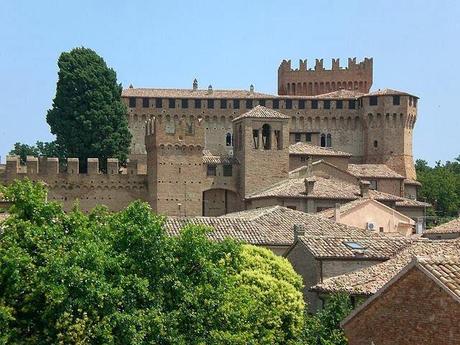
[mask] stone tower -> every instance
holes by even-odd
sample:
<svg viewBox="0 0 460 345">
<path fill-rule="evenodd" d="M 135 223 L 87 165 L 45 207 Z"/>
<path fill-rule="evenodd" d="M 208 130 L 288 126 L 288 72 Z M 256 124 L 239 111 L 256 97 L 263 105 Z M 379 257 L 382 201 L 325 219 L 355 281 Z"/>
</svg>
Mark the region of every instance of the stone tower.
<svg viewBox="0 0 460 345">
<path fill-rule="evenodd" d="M 380 163 L 385 164 L 398 173 L 409 179 L 415 180 L 416 178 L 412 149 L 413 131 L 417 115 L 417 102 L 418 98 L 403 92 L 389 89 L 383 89 L 364 96 L 360 99 L 364 128 L 364 163 Z"/>
<path fill-rule="evenodd" d="M 239 194 L 244 197 L 254 192 L 259 191 L 272 185 L 288 177 L 289 165 L 289 129 L 288 125 L 289 117 L 274 110 L 260 106 L 256 107 L 233 120 L 234 146 L 235 147 L 234 154 L 240 165 Z"/>
<path fill-rule="evenodd" d="M 300 95 L 307 96 L 323 94 L 342 89 L 355 90 L 365 93 L 369 92 L 373 81 L 373 58 L 366 58 L 361 62 L 357 63 L 355 58 L 348 58 L 348 66 L 344 68 L 340 67 L 340 63 L 339 59 L 332 59 L 332 69 L 326 69 L 323 64 L 323 59 L 316 59 L 315 65 L 314 69 L 308 69 L 307 60 L 299 60 L 299 69 L 292 69 L 291 64 L 291 60 L 283 60 L 280 65 L 278 71 L 278 95 Z"/>
</svg>

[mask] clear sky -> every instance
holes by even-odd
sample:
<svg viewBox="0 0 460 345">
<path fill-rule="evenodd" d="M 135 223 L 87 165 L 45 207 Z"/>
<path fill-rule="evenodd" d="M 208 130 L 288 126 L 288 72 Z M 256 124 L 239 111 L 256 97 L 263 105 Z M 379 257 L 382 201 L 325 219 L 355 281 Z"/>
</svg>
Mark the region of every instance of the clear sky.
<svg viewBox="0 0 460 345">
<path fill-rule="evenodd" d="M 276 94 L 277 88 L 277 69 L 281 59 L 292 59 L 296 67 L 299 58 L 308 58 L 311 65 L 315 58 L 324 58 L 328 68 L 332 57 L 339 57 L 343 66 L 349 56 L 361 59 L 366 56 L 374 58 L 374 89 L 387 87 L 409 92 L 420 97 L 414 141 L 414 156 L 433 162 L 437 160 L 451 160 L 460 155 L 460 108 L 458 87 L 460 83 L 460 1 L 288 1 L 255 0 L 165 1 L 82 0 L 68 1 L 0 0 L 0 154 L 3 160 L 15 141 L 33 144 L 37 140 L 52 140 L 45 118 L 54 98 L 57 76 L 57 60 L 60 53 L 79 45 L 95 49 L 117 73 L 119 81 L 126 87 L 131 83 L 137 87 L 167 87 L 190 88 L 195 77 L 203 88 L 212 83 L 214 88 L 248 88 L 252 82 L 258 91 Z"/>
</svg>

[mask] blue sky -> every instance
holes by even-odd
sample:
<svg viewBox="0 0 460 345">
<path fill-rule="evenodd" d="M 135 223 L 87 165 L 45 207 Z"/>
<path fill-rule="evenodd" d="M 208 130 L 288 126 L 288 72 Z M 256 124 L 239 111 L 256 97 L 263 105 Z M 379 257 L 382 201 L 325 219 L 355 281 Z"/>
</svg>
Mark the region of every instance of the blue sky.
<svg viewBox="0 0 460 345">
<path fill-rule="evenodd" d="M 460 79 L 460 1 L 319 1 L 224 0 L 204 1 L 129 1 L 115 0 L 43 1 L 0 0 L 0 151 L 2 162 L 15 141 L 33 144 L 37 140 L 53 140 L 44 117 L 54 98 L 57 75 L 57 60 L 60 53 L 79 45 L 95 49 L 117 73 L 119 81 L 125 86 L 164 87 L 191 87 L 192 81 L 197 76 L 201 88 L 211 84 L 216 88 L 248 88 L 252 82 L 258 91 L 276 94 L 277 68 L 282 59 L 289 58 L 297 64 L 298 58 L 308 58 L 311 64 L 315 58 L 324 58 L 329 67 L 331 57 L 339 57 L 343 66 L 349 57 L 373 56 L 374 60 L 374 89 L 389 87 L 413 93 L 421 98 L 414 140 L 414 156 L 433 162 L 437 160 L 451 160 L 460 155 L 460 128 L 458 94 Z"/>
</svg>

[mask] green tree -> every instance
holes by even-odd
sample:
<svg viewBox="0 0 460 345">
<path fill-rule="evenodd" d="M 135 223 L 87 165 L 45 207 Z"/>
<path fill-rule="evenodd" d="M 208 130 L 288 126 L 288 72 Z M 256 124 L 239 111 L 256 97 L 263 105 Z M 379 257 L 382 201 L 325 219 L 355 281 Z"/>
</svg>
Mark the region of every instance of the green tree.
<svg viewBox="0 0 460 345">
<path fill-rule="evenodd" d="M 300 344 L 303 327 L 303 304 L 300 278 L 285 259 L 276 256 L 267 250 L 241 244 L 231 240 L 212 242 L 206 237 L 210 229 L 191 225 L 185 227 L 177 237 L 168 236 L 165 230 L 163 217 L 153 214 L 146 203 L 135 202 L 121 212 L 111 213 L 100 206 L 87 215 L 77 209 L 65 214 L 57 203 L 47 202 L 45 186 L 24 180 L 1 190 L 6 198 L 12 202 L 9 218 L 1 224 L 0 249 L 0 344 Z"/>
<path fill-rule="evenodd" d="M 65 157 L 65 154 L 61 148 L 57 144 L 55 141 L 51 142 L 45 142 L 37 141 L 35 145 L 30 145 L 24 144 L 19 142 L 15 143 L 13 149 L 8 153 L 11 155 L 15 155 L 19 156 L 22 164 L 26 164 L 26 156 L 31 156 L 58 157 L 59 158 Z"/>
<path fill-rule="evenodd" d="M 123 162 L 127 159 L 131 138 L 126 117 L 127 110 L 121 99 L 122 86 L 118 84 L 115 71 L 107 66 L 104 60 L 93 50 L 85 48 L 76 48 L 68 52 L 62 53 L 58 61 L 59 72 L 56 93 L 52 107 L 47 114 L 47 121 L 50 126 L 52 133 L 56 135 L 56 143 L 68 157 L 75 157 L 80 159 L 82 168 L 86 168 L 86 158 L 95 157 L 102 159 L 102 166 L 105 167 L 105 158 L 116 157 Z"/>
</svg>

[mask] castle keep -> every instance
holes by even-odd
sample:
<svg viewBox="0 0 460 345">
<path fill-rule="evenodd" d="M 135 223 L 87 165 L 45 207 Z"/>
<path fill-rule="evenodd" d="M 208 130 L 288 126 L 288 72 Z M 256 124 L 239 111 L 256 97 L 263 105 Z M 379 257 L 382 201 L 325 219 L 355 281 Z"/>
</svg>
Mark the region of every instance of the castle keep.
<svg viewBox="0 0 460 345">
<path fill-rule="evenodd" d="M 314 70 L 308 69 L 307 60 L 301 61 L 298 69 L 293 70 L 290 61 L 282 61 L 278 71 L 278 96 L 256 92 L 252 85 L 246 90 L 216 90 L 211 86 L 201 90 L 196 79 L 190 89 L 127 88 L 121 94 L 128 110 L 127 117 L 133 137 L 129 165 L 121 170 L 116 160 L 109 160 L 107 173 L 100 173 L 97 159 L 89 159 L 87 175 L 78 172 L 78 161 L 69 158 L 66 171 L 60 171 L 56 158 L 29 158 L 25 167 L 19 165 L 18 157 L 9 157 L 1 172 L 3 184 L 25 176 L 46 182 L 50 190 L 50 199 L 58 200 L 68 208 L 79 198 L 82 209 L 87 210 L 101 203 L 116 211 L 136 199 L 148 201 L 157 212 L 169 215 L 196 215 L 217 216 L 242 209 L 277 204 L 309 212 L 313 212 L 361 197 L 361 180 L 370 181 L 370 188 L 391 206 L 414 218 L 418 217 L 424 206 L 415 200 L 417 184 L 412 154 L 412 133 L 417 115 L 417 97 L 407 93 L 389 89 L 369 92 L 372 82 L 372 58 L 359 62 L 354 58 L 348 60 L 348 68 L 340 68 L 339 59 L 334 59 L 330 70 L 324 68 L 322 60 L 317 60 Z M 308 194 L 310 181 L 315 175 L 318 180 L 317 187 L 325 183 L 322 179 L 331 184 L 347 183 L 350 193 L 339 199 L 318 192 L 314 197 Z M 264 191 L 292 184 L 295 179 L 301 179 L 301 189 L 284 194 L 280 190 L 265 197 Z M 356 166 L 360 166 L 368 172 L 366 176 L 359 176 Z M 290 202 L 304 198 L 305 202 Z"/>
</svg>

